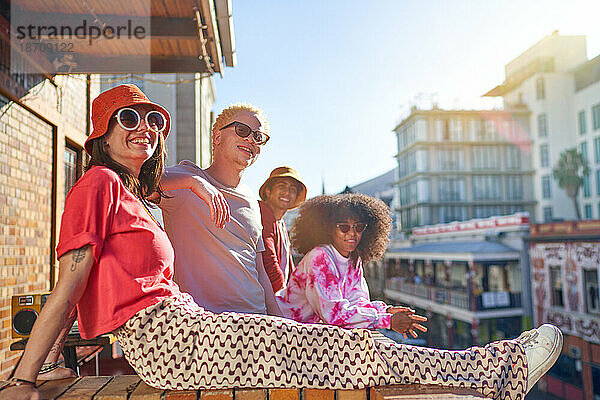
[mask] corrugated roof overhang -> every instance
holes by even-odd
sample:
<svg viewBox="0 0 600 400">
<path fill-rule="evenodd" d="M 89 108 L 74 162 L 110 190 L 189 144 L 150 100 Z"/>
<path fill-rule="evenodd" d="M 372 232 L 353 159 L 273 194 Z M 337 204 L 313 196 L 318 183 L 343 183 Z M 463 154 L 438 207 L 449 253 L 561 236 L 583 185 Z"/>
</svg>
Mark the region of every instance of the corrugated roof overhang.
<svg viewBox="0 0 600 400">
<path fill-rule="evenodd" d="M 106 0 L 24 0 L 11 2 L 11 26 L 6 30 L 8 22 L 0 17 L 4 41 L 9 31 L 12 52 L 17 52 L 38 70 L 23 72 L 52 74 L 63 73 L 219 73 L 223 73 L 223 58 L 228 66 L 235 65 L 235 51 L 230 0 L 130 0 L 126 1 Z M 30 51 L 17 45 L 15 40 L 18 36 L 17 27 L 12 21 L 18 17 L 34 22 L 33 33 L 38 34 L 37 26 L 81 26 L 84 20 L 87 29 L 81 30 L 82 34 L 77 36 L 52 36 L 51 29 L 42 29 L 42 35 L 34 35 L 44 51 Z M 121 40 L 115 40 L 104 35 L 104 28 L 113 25 L 117 28 L 123 27 Z M 137 27 L 142 27 L 145 35 L 143 40 L 136 40 L 131 31 Z M 91 25 L 102 31 L 100 37 L 94 37 L 98 29 L 90 30 Z M 116 29 L 106 31 L 115 36 Z M 53 48 L 67 51 L 48 51 Z M 27 32 L 27 26 L 21 32 Z"/>
</svg>

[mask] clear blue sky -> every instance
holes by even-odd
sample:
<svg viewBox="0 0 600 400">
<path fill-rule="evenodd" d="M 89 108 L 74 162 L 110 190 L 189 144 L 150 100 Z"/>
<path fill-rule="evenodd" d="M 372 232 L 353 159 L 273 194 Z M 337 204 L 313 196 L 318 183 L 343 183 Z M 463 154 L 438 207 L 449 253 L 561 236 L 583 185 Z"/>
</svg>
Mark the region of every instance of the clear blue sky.
<svg viewBox="0 0 600 400">
<path fill-rule="evenodd" d="M 256 163 L 247 170 L 243 180 L 256 192 L 273 168 L 280 165 L 290 165 L 298 170 L 308 187 L 309 197 L 320 194 L 322 178 L 328 193 L 334 193 L 383 173 L 395 166 L 396 143 L 392 129 L 408 112 L 409 106 L 422 92 L 421 99 L 435 93 L 441 108 L 486 108 L 502 105 L 499 100 L 479 97 L 504 80 L 504 65 L 557 28 L 562 35 L 587 35 L 589 59 L 600 54 L 600 2 L 596 0 L 578 1 L 547 0 L 541 1 L 442 0 L 432 1 L 382 0 L 373 1 L 335 0 L 233 0 L 233 16 L 238 63 L 235 68 L 226 68 L 223 79 L 216 77 L 217 99 L 214 109 L 217 113 L 227 105 L 240 101 L 254 104 L 264 109 L 271 123 L 271 138 Z"/>
</svg>

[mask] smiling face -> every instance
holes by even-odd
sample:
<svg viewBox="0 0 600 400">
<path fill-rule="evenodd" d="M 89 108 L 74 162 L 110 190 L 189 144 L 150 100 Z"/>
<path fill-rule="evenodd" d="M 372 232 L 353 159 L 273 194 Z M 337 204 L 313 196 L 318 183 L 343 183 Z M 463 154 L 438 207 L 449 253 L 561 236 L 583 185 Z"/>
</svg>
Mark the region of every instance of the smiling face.
<svg viewBox="0 0 600 400">
<path fill-rule="evenodd" d="M 144 118 L 148 111 L 154 110 L 151 105 L 141 104 L 129 107 L 136 110 L 142 117 L 141 124 L 134 130 L 127 130 L 123 128 L 116 122 L 112 122 L 108 132 L 101 139 L 105 149 L 109 156 L 115 161 L 123 165 L 134 175 L 138 176 L 143 163 L 151 157 L 155 151 L 157 146 L 159 134 L 149 129 Z"/>
<path fill-rule="evenodd" d="M 345 233 L 338 228 L 334 225 L 332 235 L 331 233 L 332 244 L 341 255 L 347 258 L 350 254 L 352 252 L 357 248 L 362 236 L 362 232 L 358 234 L 354 228 L 354 224 L 362 222 L 354 218 L 350 218 L 341 221 L 337 221 L 337 223 L 346 223 L 351 225 L 351 229 Z"/>
<path fill-rule="evenodd" d="M 242 169 L 247 168 L 255 162 L 261 150 L 261 146 L 257 145 L 254 141 L 251 134 L 247 137 L 243 138 L 237 135 L 235 129 L 235 124 L 223 129 L 221 129 L 214 133 L 213 141 L 214 143 L 214 156 L 215 160 L 220 159 L 233 164 Z M 231 119 L 224 124 L 225 127 L 235 121 L 240 122 L 248 126 L 253 130 L 262 130 L 264 125 L 254 112 L 247 111 L 239 111 L 233 115 Z"/>
<path fill-rule="evenodd" d="M 271 208 L 274 212 L 277 219 L 281 219 L 287 210 L 293 207 L 297 199 L 299 190 L 298 185 L 295 179 L 288 177 L 282 177 L 273 179 L 272 183 L 265 190 L 265 201 Z"/>
</svg>

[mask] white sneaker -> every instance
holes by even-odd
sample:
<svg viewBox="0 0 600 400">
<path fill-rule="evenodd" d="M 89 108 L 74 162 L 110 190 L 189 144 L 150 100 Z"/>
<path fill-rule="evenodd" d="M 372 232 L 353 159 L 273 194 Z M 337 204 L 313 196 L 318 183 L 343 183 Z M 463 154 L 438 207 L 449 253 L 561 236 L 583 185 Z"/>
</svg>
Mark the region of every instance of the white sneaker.
<svg viewBox="0 0 600 400">
<path fill-rule="evenodd" d="M 524 332 L 516 339 L 524 348 L 526 355 L 528 368 L 527 385 L 526 394 L 537 382 L 552 366 L 558 358 L 561 352 L 563 344 L 563 337 L 561 331 L 555 326 L 548 324 L 544 324 L 538 328 Z"/>
</svg>

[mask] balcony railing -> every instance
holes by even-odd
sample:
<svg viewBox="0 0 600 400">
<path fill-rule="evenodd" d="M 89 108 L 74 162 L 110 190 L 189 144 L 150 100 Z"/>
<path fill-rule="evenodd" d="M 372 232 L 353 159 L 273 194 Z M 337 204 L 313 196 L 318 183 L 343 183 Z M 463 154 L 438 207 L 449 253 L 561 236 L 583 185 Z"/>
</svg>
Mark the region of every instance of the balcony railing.
<svg viewBox="0 0 600 400">
<path fill-rule="evenodd" d="M 441 304 L 448 304 L 452 306 L 466 310 L 475 311 L 481 311 L 502 308 L 517 308 L 521 307 L 521 293 L 495 292 L 486 292 L 475 296 L 474 308 L 469 297 L 469 293 L 465 290 L 450 289 L 422 284 L 416 284 L 392 278 L 386 281 L 386 289 L 394 290 Z"/>
</svg>

